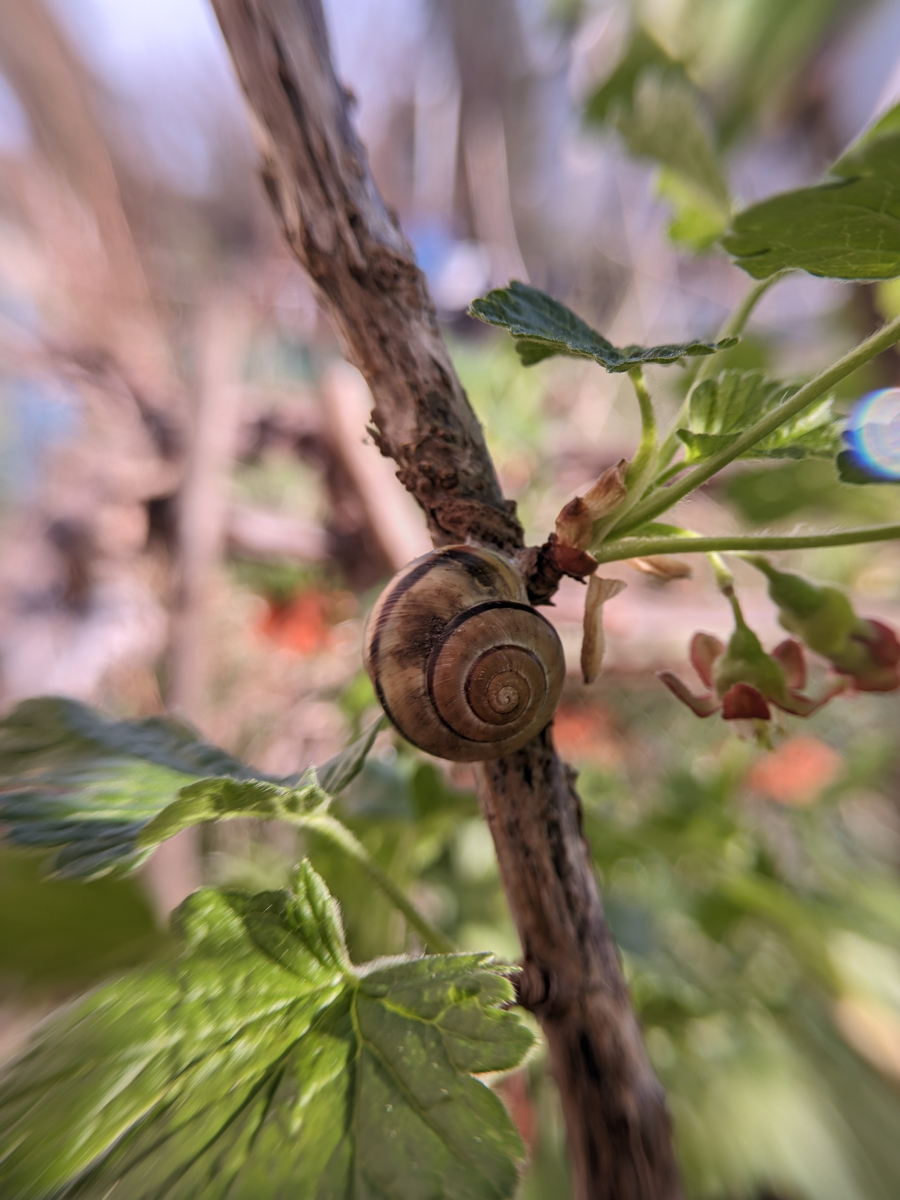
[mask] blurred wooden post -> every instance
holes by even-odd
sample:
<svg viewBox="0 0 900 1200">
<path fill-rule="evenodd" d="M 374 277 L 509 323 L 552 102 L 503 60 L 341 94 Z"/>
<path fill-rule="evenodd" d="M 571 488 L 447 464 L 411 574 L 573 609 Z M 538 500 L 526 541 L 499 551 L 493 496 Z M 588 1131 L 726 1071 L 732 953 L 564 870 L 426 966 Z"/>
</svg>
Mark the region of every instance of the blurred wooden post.
<svg viewBox="0 0 900 1200">
<path fill-rule="evenodd" d="M 372 404 L 372 397 L 368 385 L 358 370 L 345 362 L 337 362 L 330 367 L 322 381 L 322 394 L 327 427 L 335 446 L 364 503 L 368 517 L 381 549 L 395 572 L 410 561 L 431 549 L 431 542 L 421 513 L 397 478 L 393 461 L 381 455 L 373 444 L 366 444 L 365 435 Z"/>
<path fill-rule="evenodd" d="M 194 341 L 196 370 L 190 440 L 179 501 L 177 565 L 178 583 L 171 628 L 167 707 L 202 728 L 206 717 L 213 647 L 211 621 L 225 546 L 229 496 L 230 465 L 233 460 L 240 414 L 241 374 L 250 332 L 250 315 L 241 301 L 221 296 L 212 299 L 200 312 Z M 148 866 L 147 878 L 159 912 L 167 913 L 200 884 L 197 830 L 184 831 L 159 847 Z"/>
</svg>

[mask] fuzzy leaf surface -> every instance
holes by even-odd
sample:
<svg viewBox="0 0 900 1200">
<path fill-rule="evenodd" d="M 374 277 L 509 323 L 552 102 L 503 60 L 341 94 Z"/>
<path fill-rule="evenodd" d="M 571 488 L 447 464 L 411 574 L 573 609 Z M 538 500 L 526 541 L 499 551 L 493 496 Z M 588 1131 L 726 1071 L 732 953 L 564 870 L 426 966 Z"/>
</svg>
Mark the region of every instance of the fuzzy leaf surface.
<svg viewBox="0 0 900 1200">
<path fill-rule="evenodd" d="M 821 184 L 780 194 L 747 208 L 735 217 L 730 232 L 721 240 L 724 247 L 751 276 L 761 280 L 785 268 L 797 268 L 819 276 L 850 280 L 886 280 L 900 275 L 900 105 L 895 106 L 832 166 L 829 177 Z"/>
<path fill-rule="evenodd" d="M 648 348 L 635 345 L 617 348 L 563 304 L 537 289 L 514 280 L 508 287 L 495 289 L 471 305 L 470 314 L 487 323 L 507 329 L 516 340 L 516 349 L 524 366 L 529 366 L 555 355 L 569 355 L 592 359 L 611 373 L 621 373 L 646 363 L 670 364 L 689 356 L 710 355 L 735 343 L 737 338 L 662 345 Z"/>
<path fill-rule="evenodd" d="M 180 955 L 100 988 L 49 1021 L 0 1078 L 0 1193 L 18 1200 L 99 1200 L 112 1195 L 137 1200 L 267 1200 L 288 1195 L 318 1200 L 437 1196 L 451 1200 L 503 1200 L 514 1193 L 522 1146 L 500 1100 L 472 1074 L 516 1067 L 531 1044 L 531 1035 L 514 1014 L 500 1009 L 514 995 L 506 971 L 482 953 L 390 960 L 354 967 L 347 956 L 338 910 L 318 875 L 304 862 L 293 890 L 252 895 L 206 888 L 192 895 L 175 914 L 183 942 Z"/>
<path fill-rule="evenodd" d="M 699 383 L 692 394 L 689 411 L 689 428 L 677 430 L 678 436 L 686 447 L 686 462 L 691 464 L 703 461 L 732 444 L 741 433 L 796 393 L 798 386 L 770 380 L 761 372 L 732 369 Z M 741 455 L 745 459 L 798 459 L 808 457 L 833 458 L 840 448 L 842 423 L 834 416 L 831 398 L 826 398 L 795 416 Z"/>
<path fill-rule="evenodd" d="M 51 697 L 29 700 L 18 706 L 0 726 L 0 821 L 10 842 L 27 848 L 58 849 L 51 867 L 56 875 L 89 878 L 134 870 L 160 842 L 186 827 L 205 821 L 243 816 L 286 817 L 316 810 L 327 802 L 326 795 L 311 776 L 299 781 L 266 779 L 221 750 L 202 741 L 192 728 L 165 717 L 135 722 L 106 720 L 89 708 L 72 700 Z"/>
</svg>

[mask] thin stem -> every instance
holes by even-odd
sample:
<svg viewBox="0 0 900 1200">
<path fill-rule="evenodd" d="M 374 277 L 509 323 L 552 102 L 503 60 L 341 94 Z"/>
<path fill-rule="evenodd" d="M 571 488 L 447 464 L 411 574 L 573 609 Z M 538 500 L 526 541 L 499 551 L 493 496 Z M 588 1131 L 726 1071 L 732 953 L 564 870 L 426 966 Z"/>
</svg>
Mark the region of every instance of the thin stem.
<svg viewBox="0 0 900 1200">
<path fill-rule="evenodd" d="M 736 309 L 726 320 L 717 335 L 717 341 L 727 337 L 741 335 L 757 304 L 770 287 L 790 272 L 784 269 L 755 284 L 749 289 Z M 675 431 L 684 424 L 688 414 L 691 396 L 698 385 L 711 376 L 718 365 L 718 356 L 714 354 L 701 359 L 687 395 L 673 422 L 672 427 L 663 442 L 660 451 L 660 463 L 666 466 L 681 444 Z"/>
<path fill-rule="evenodd" d="M 818 399 L 836 384 L 873 358 L 900 340 L 900 315 L 849 352 L 801 388 L 794 395 L 737 437 L 726 447 L 696 467 L 685 477 L 671 487 L 653 495 L 633 510 L 623 533 L 652 520 L 701 485 L 735 459 Z"/>
<path fill-rule="evenodd" d="M 785 269 L 755 283 L 747 292 L 740 303 L 723 325 L 717 336 L 717 341 L 727 337 L 741 335 L 756 306 L 769 288 L 789 274 L 789 270 Z M 709 377 L 716 365 L 715 356 L 710 356 L 700 360 L 699 368 L 693 380 L 693 386 Z"/>
<path fill-rule="evenodd" d="M 591 552 L 600 564 L 626 560 L 635 557 L 690 553 L 772 551 L 834 547 L 900 539 L 900 524 L 845 529 L 831 533 L 779 535 L 671 536 L 624 538 L 602 544 Z"/>
<path fill-rule="evenodd" d="M 370 878 L 388 897 L 409 923 L 432 949 L 440 953 L 454 953 L 456 948 L 450 939 L 421 915 L 403 891 L 381 867 L 370 853 L 346 827 L 332 817 L 321 815 L 296 818 L 296 823 L 299 827 L 311 830 L 328 841 L 363 869 Z"/>
<path fill-rule="evenodd" d="M 653 490 L 663 486 L 682 472 L 688 469 L 688 464 L 684 462 L 679 462 L 670 465 L 657 476 L 653 483 Z"/>
<path fill-rule="evenodd" d="M 634 367 L 628 373 L 636 394 L 640 409 L 642 433 L 638 450 L 626 473 L 626 482 L 630 484 L 639 482 L 639 477 L 645 474 L 657 451 L 657 428 L 656 417 L 649 392 L 640 367 Z"/>
<path fill-rule="evenodd" d="M 641 436 L 638 448 L 625 473 L 626 496 L 622 503 L 608 516 L 595 524 L 592 531 L 592 540 L 601 541 L 608 529 L 620 521 L 621 517 L 640 502 L 657 470 L 658 458 L 658 434 L 655 410 L 640 367 L 634 367 L 628 373 L 637 396 L 641 418 Z"/>
<path fill-rule="evenodd" d="M 734 577 L 719 553 L 712 551 L 707 554 L 713 571 L 717 586 L 724 595 L 734 594 Z"/>
</svg>

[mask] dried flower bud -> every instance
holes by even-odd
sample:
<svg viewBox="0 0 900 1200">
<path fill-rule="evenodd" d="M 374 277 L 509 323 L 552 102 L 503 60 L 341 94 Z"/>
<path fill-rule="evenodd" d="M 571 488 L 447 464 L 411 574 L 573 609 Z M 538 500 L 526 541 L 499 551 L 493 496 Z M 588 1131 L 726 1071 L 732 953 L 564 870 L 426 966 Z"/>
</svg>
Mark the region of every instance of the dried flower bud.
<svg viewBox="0 0 900 1200">
<path fill-rule="evenodd" d="M 596 571 L 598 564 L 596 559 L 586 551 L 562 544 L 555 533 L 551 533 L 544 548 L 548 560 L 559 574 L 582 580 Z"/>
<path fill-rule="evenodd" d="M 580 497 L 576 497 L 563 507 L 556 519 L 556 534 L 560 544 L 567 547 L 584 550 L 590 542 L 592 533 L 593 520 L 589 509 Z"/>
<path fill-rule="evenodd" d="M 585 684 L 593 683 L 599 673 L 605 646 L 605 641 L 602 620 L 602 608 L 605 603 L 623 591 L 627 585 L 619 580 L 600 578 L 594 575 L 589 578 L 585 605 L 583 638 L 581 656 L 581 666 Z"/>
<path fill-rule="evenodd" d="M 583 550 L 590 544 L 594 522 L 606 516 L 621 504 L 626 495 L 624 476 L 627 460 L 621 460 L 617 465 L 605 470 L 583 497 L 576 497 L 565 505 L 556 518 L 556 535 L 560 546 Z"/>
<path fill-rule="evenodd" d="M 597 521 L 613 512 L 626 497 L 625 472 L 628 464 L 627 460 L 623 459 L 617 464 L 604 471 L 588 491 L 581 498 L 589 513 L 592 521 Z"/>
<path fill-rule="evenodd" d="M 652 576 L 663 581 L 670 581 L 692 577 L 692 568 L 685 560 L 666 555 L 640 557 L 627 560 L 628 565 L 641 572 Z"/>
</svg>

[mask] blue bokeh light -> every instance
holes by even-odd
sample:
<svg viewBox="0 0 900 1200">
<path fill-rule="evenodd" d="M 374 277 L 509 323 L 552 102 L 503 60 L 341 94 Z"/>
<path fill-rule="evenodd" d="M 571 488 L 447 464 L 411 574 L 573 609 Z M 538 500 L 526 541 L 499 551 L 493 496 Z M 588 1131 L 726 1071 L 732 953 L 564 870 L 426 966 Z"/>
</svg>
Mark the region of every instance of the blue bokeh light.
<svg viewBox="0 0 900 1200">
<path fill-rule="evenodd" d="M 871 393 L 857 403 L 851 413 L 846 438 L 853 450 L 864 465 L 876 475 L 885 478 L 900 479 L 900 388 L 888 388 Z"/>
</svg>

